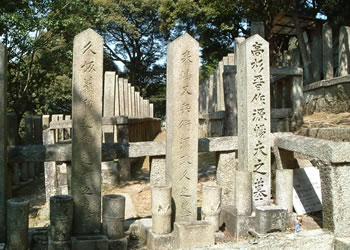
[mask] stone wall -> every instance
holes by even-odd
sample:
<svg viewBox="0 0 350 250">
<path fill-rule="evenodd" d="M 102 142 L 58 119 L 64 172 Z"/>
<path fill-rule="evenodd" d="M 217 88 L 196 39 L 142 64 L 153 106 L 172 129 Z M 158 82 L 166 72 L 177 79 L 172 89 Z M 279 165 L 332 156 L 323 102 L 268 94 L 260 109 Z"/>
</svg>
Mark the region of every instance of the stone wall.
<svg viewBox="0 0 350 250">
<path fill-rule="evenodd" d="M 348 75 L 326 80 L 322 80 L 308 85 L 304 87 L 305 109 L 305 114 L 310 115 L 317 112 L 335 113 L 350 112 L 350 75 Z"/>
</svg>

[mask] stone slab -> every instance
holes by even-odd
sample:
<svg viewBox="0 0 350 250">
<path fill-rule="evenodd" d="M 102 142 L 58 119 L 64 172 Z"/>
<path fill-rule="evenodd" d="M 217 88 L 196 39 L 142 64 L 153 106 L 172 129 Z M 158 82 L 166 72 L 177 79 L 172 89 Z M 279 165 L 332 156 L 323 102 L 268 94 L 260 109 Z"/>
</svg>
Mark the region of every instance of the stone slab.
<svg viewBox="0 0 350 250">
<path fill-rule="evenodd" d="M 88 236 L 76 236 L 71 238 L 72 250 L 83 250 L 81 249 L 88 250 L 109 250 L 108 245 L 108 240 L 106 236 L 102 235 L 92 235 Z"/>
<path fill-rule="evenodd" d="M 169 250 L 174 249 L 173 243 L 174 239 L 172 234 L 168 234 L 162 235 L 156 234 L 152 232 L 150 232 L 148 233 L 147 242 L 147 249 L 154 250 Z"/>
<path fill-rule="evenodd" d="M 312 167 L 308 168 L 294 169 L 293 182 L 293 205 L 295 210 L 298 215 L 314 212 L 322 210 L 322 198 L 321 189 L 320 174 L 318 169 Z"/>
<path fill-rule="evenodd" d="M 175 221 L 193 221 L 197 219 L 197 194 L 198 172 L 198 119 L 199 73 L 199 46 L 198 42 L 186 33 L 170 43 L 167 50 L 167 91 L 166 96 L 167 118 L 166 158 L 167 170 L 166 181 L 172 185 L 172 194 L 175 217 Z"/>
<path fill-rule="evenodd" d="M 141 243 L 146 244 L 147 242 L 148 234 L 152 232 L 152 219 L 148 218 L 144 218 L 146 219 L 141 219 L 137 221 L 138 226 L 137 227 L 137 232 L 139 236 Z"/>
<path fill-rule="evenodd" d="M 215 244 L 215 234 L 214 227 L 209 222 L 203 221 L 194 221 L 190 222 L 174 222 L 174 248 L 177 249 L 189 248 L 198 247 L 210 246 Z"/>
</svg>

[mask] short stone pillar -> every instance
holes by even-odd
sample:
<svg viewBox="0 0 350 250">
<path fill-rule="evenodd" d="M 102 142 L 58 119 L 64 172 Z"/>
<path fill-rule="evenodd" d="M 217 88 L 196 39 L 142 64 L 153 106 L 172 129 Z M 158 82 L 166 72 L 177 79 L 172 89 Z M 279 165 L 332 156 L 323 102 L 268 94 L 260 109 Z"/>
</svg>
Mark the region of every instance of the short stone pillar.
<svg viewBox="0 0 350 250">
<path fill-rule="evenodd" d="M 291 169 L 277 169 L 276 172 L 276 205 L 287 209 L 289 214 L 293 212 L 293 170 Z"/>
<path fill-rule="evenodd" d="M 8 250 L 28 250 L 28 235 L 29 213 L 29 200 L 24 199 L 20 198 L 16 198 L 7 200 L 7 246 Z"/>
<path fill-rule="evenodd" d="M 55 241 L 70 241 L 72 233 L 73 213 L 73 197 L 69 195 L 58 195 L 50 197 L 50 228 L 49 232 L 50 240 Z M 65 243 L 68 244 L 70 243 Z"/>
<path fill-rule="evenodd" d="M 202 205 L 201 216 L 202 220 L 208 221 L 210 223 L 214 226 L 214 230 L 217 231 L 219 230 L 219 222 L 221 207 L 221 195 L 222 189 L 221 187 L 214 184 L 203 184 L 202 193 Z"/>
<path fill-rule="evenodd" d="M 237 215 L 244 215 L 248 216 L 251 215 L 252 211 L 252 172 L 246 171 L 236 171 L 235 190 L 235 200 L 234 204 L 235 208 L 234 208 L 236 216 Z"/>
<path fill-rule="evenodd" d="M 152 189 L 152 232 L 158 234 L 167 234 L 171 232 L 171 215 L 172 211 L 171 204 L 171 190 L 172 190 L 170 186 L 153 186 Z"/>
<path fill-rule="evenodd" d="M 124 229 L 125 207 L 125 197 L 121 195 L 112 194 L 103 196 L 103 223 L 102 228 L 103 232 L 108 238 L 113 240 L 118 239 L 124 237 Z"/>
</svg>

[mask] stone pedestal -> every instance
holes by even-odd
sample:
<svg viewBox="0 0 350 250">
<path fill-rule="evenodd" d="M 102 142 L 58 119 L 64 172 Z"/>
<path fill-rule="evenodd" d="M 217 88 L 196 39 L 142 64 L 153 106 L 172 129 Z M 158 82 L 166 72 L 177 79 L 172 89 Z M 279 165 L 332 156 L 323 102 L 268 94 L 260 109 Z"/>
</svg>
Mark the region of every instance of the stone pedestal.
<svg viewBox="0 0 350 250">
<path fill-rule="evenodd" d="M 28 250 L 28 234 L 29 212 L 29 201 L 21 198 L 15 198 L 7 200 L 7 246 L 8 250 Z"/>
<path fill-rule="evenodd" d="M 73 213 L 73 197 L 69 195 L 58 195 L 50 197 L 50 227 L 49 236 L 52 241 L 69 241 L 71 237 L 72 233 Z"/>
<path fill-rule="evenodd" d="M 266 233 L 278 231 L 285 232 L 286 230 L 287 213 L 287 209 L 282 207 L 274 206 L 260 206 L 256 208 L 255 227 L 255 231 L 260 234 L 266 234 Z"/>
<path fill-rule="evenodd" d="M 114 240 L 119 239 L 124 237 L 124 229 L 125 207 L 125 197 L 121 195 L 116 195 L 110 194 L 112 195 L 105 195 L 103 198 L 103 232 L 110 240 Z"/>
<path fill-rule="evenodd" d="M 209 222 L 203 221 L 195 221 L 191 222 L 174 222 L 174 248 L 176 249 L 189 248 L 209 246 L 215 244 L 215 235 L 214 228 Z"/>
<path fill-rule="evenodd" d="M 202 205 L 201 216 L 202 220 L 207 221 L 214 226 L 214 230 L 217 231 L 219 230 L 219 220 L 221 209 L 221 196 L 222 188 L 219 186 L 212 184 L 203 184 L 202 189 L 202 197 L 203 195 L 202 201 Z"/>
<path fill-rule="evenodd" d="M 152 232 L 156 234 L 167 234 L 171 232 L 171 215 L 172 211 L 171 204 L 171 186 L 153 186 L 152 189 Z"/>
<path fill-rule="evenodd" d="M 147 236 L 147 249 L 152 250 L 170 250 L 174 249 L 173 243 L 174 239 L 173 240 L 173 235 L 171 234 L 160 235 L 152 232 L 149 232 Z"/>
</svg>

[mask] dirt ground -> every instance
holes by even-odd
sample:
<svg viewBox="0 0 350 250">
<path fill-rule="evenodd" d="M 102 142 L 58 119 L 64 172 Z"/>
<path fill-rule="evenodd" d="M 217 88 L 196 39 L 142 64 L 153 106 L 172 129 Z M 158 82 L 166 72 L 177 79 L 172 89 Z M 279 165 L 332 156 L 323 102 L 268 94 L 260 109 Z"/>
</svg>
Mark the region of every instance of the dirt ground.
<svg viewBox="0 0 350 250">
<path fill-rule="evenodd" d="M 131 180 L 116 187 L 103 187 L 103 194 L 128 193 L 132 199 L 137 217 L 143 218 L 151 215 L 151 196 L 149 180 L 149 160 L 147 157 L 142 167 Z M 44 177 L 42 176 L 27 185 L 22 187 L 18 190 L 14 191 L 14 197 L 20 197 L 29 199 L 31 203 L 29 223 L 31 227 L 44 227 L 49 225 L 49 214 L 47 209 L 45 209 L 45 194 Z M 350 127 L 350 113 L 333 114 L 319 113 L 311 116 L 304 117 L 304 128 L 348 127 Z M 211 181 L 215 181 L 215 168 L 216 160 L 215 153 L 201 153 L 199 156 L 199 170 L 198 197 L 198 204 L 201 205 L 201 185 L 206 182 Z M 322 227 L 322 212 L 302 216 L 298 218 L 301 225 L 301 230 L 308 230 Z M 154 140 L 159 141 L 165 140 L 166 132 L 162 131 Z M 293 232 L 296 229 L 288 229 Z"/>
</svg>

